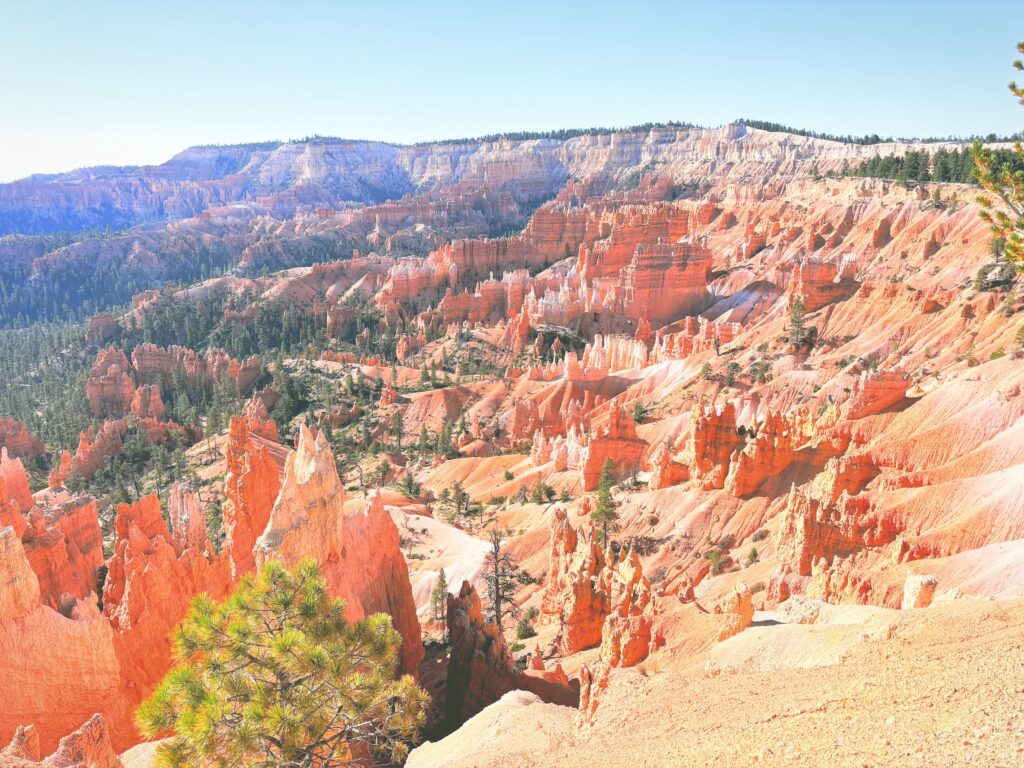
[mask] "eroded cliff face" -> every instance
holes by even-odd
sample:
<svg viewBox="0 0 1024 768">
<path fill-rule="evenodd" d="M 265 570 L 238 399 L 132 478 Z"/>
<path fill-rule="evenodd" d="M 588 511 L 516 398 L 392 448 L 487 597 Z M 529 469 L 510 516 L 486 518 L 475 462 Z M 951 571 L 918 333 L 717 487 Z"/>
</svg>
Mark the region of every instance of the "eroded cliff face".
<svg viewBox="0 0 1024 768">
<path fill-rule="evenodd" d="M 251 435 L 248 417 L 239 416 L 231 418 L 226 453 L 225 501 L 223 507 L 224 530 L 233 576 L 237 578 L 255 569 L 253 548 L 259 535 L 264 531 L 280 489 L 280 481 L 278 468 L 267 447 L 258 436 Z"/>
<path fill-rule="evenodd" d="M 228 564 L 224 556 L 213 554 L 203 529 L 201 539 L 187 523 L 187 515 L 179 508 L 173 519 L 186 528 L 173 533 L 165 523 L 157 496 L 153 493 L 133 505 L 119 504 L 115 523 L 116 539 L 103 590 L 103 612 L 113 632 L 112 644 L 121 667 L 120 700 L 127 708 L 126 716 L 110 723 L 115 743 L 124 746 L 138 741 L 129 714 L 153 689 L 170 667 L 172 632 L 185 616 L 194 596 L 204 591 L 214 599 L 221 599 L 229 592 L 230 581 Z M 195 543 L 187 548 L 181 545 L 191 537 Z"/>
<path fill-rule="evenodd" d="M 39 583 L 18 536 L 9 527 L 0 531 L 0 603 L 0 667 L 5 671 L 0 677 L 0 695 L 5 703 L 0 709 L 0 741 L 5 742 L 13 737 L 19 725 L 33 724 L 36 743 L 45 752 L 52 751 L 60 738 L 78 728 L 97 711 L 121 711 L 120 689 L 121 665 L 114 648 L 112 628 L 97 610 L 95 599 L 76 602 L 67 616 L 42 603 Z M 38 759 L 38 750 L 31 757 Z"/>
<path fill-rule="evenodd" d="M 535 650 L 528 669 L 522 672 L 517 670 L 507 642 L 496 625 L 485 620 L 481 600 L 473 585 L 464 581 L 457 596 L 449 594 L 447 600 L 447 628 L 451 645 L 444 689 L 445 717 L 449 727 L 456 727 L 510 691 L 525 690 L 533 692 L 543 700 L 567 706 L 576 706 L 579 692 L 571 686 L 565 673 L 557 663 L 548 667 L 541 656 L 539 646 Z"/>
<path fill-rule="evenodd" d="M 6 449 L 12 457 L 28 459 L 38 458 L 45 453 L 45 446 L 41 440 L 27 431 L 23 424 L 13 419 L 7 418 L 0 418 L 0 448 Z"/>
<path fill-rule="evenodd" d="M 31 726 L 18 728 L 7 747 L 0 751 L 0 763 L 7 768 L 32 768 L 39 765 L 45 768 L 122 768 L 122 764 L 108 734 L 104 718 L 97 714 L 92 717 L 76 731 L 61 739 L 54 753 L 43 758 L 39 733 Z"/>
<path fill-rule="evenodd" d="M 379 611 L 390 614 L 403 640 L 399 666 L 404 673 L 415 674 L 423 655 L 419 624 L 406 565 L 399 544 L 397 529 L 377 494 L 367 500 L 360 511 L 345 514 L 345 493 L 336 469 L 332 452 L 321 431 L 315 437 L 307 427 L 301 427 L 296 448 L 288 457 L 280 492 L 271 511 L 266 528 L 255 544 L 254 553 L 257 567 L 271 558 L 293 568 L 302 558 L 311 557 L 317 561 L 331 593 L 346 600 L 346 617 L 352 622 Z"/>
<path fill-rule="evenodd" d="M 559 654 L 568 655 L 600 645 L 600 659 L 609 666 L 632 666 L 646 658 L 652 647 L 652 628 L 655 609 L 653 590 L 643 571 L 637 551 L 623 549 L 617 554 L 599 547 L 596 528 L 583 537 L 571 525 L 564 510 L 556 509 L 551 521 L 549 568 L 541 605 L 541 616 L 557 623 L 558 631 L 553 645 Z"/>
<path fill-rule="evenodd" d="M 316 557 L 333 592 L 346 599 L 351 620 L 379 611 L 389 613 L 402 637 L 401 670 L 415 674 L 423 655 L 415 604 L 395 525 L 377 495 L 345 514 L 343 494 L 329 449 L 305 430 L 288 462 L 283 483 L 263 439 L 249 435 L 244 417 L 235 421 L 227 450 L 234 475 L 226 479 L 231 511 L 226 550 L 218 554 L 207 539 L 207 521 L 200 500 L 190 487 L 176 483 L 169 492 L 168 527 L 155 494 L 117 509 L 114 549 L 102 587 L 102 615 L 97 606 L 97 573 L 104 560 L 95 502 L 50 489 L 39 497 L 59 500 L 44 510 L 33 503 L 21 463 L 3 456 L 2 467 L 7 509 L 2 543 L 6 590 L 0 602 L 0 631 L 5 639 L 0 667 L 18 671 L 4 677 L 2 692 L 10 704 L 0 719 L 0 737 L 9 739 L 17 725 L 33 724 L 45 752 L 96 712 L 103 712 L 113 744 L 120 749 L 139 740 L 131 721 L 132 712 L 170 668 L 172 632 L 186 614 L 193 597 L 202 591 L 219 600 L 230 591 L 233 580 L 270 556 L 292 565 L 306 555 Z M 263 531 L 257 542 L 251 535 L 257 526 Z M 62 702 L 59 714 L 52 705 L 57 699 Z M 59 685 L 71 688 L 61 695 Z"/>
</svg>

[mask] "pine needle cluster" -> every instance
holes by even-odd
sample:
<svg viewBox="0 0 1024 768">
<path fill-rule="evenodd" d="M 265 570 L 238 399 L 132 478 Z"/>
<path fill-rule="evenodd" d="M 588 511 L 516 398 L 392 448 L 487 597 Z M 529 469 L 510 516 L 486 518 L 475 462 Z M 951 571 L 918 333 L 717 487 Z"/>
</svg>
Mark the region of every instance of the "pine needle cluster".
<svg viewBox="0 0 1024 768">
<path fill-rule="evenodd" d="M 157 751 L 158 767 L 329 768 L 346 764 L 369 751 L 388 760 L 402 760 L 424 722 L 427 696 L 410 677 L 394 678 L 401 638 L 385 613 L 349 624 L 344 617 L 344 601 L 329 597 L 315 561 L 305 560 L 291 572 L 275 562 L 268 563 L 258 574 L 245 577 L 231 597 L 219 604 L 202 594 L 174 635 L 174 657 L 178 663 L 135 714 L 140 732 L 149 739 L 172 735 Z"/>
</svg>

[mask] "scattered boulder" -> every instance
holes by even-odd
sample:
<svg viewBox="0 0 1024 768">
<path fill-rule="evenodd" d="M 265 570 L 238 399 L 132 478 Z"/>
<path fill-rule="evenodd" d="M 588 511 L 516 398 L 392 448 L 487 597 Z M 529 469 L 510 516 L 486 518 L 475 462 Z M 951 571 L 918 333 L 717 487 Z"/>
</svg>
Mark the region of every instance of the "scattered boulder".
<svg viewBox="0 0 1024 768">
<path fill-rule="evenodd" d="M 741 581 L 726 597 L 721 607 L 726 619 L 719 632 L 718 640 L 723 641 L 739 633 L 752 624 L 754 611 L 750 587 Z"/>
<path fill-rule="evenodd" d="M 901 608 L 904 610 L 918 608 L 925 608 L 931 605 L 937 585 L 937 579 L 930 575 L 919 575 L 909 574 L 906 579 L 904 586 L 904 593 Z"/>
</svg>

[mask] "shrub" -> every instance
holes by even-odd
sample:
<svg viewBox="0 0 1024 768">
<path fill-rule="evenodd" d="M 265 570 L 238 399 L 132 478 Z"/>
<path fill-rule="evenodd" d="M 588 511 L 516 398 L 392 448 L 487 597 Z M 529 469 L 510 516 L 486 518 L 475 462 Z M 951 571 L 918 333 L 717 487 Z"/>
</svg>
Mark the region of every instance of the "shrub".
<svg viewBox="0 0 1024 768">
<path fill-rule="evenodd" d="M 724 382 L 726 386 L 732 387 L 735 383 L 736 377 L 741 370 L 741 366 L 736 361 L 730 361 L 726 367 L 726 374 Z"/>
<path fill-rule="evenodd" d="M 527 617 L 523 616 L 518 622 L 516 632 L 516 638 L 519 640 L 523 640 L 534 637 L 538 634 Z"/>
</svg>

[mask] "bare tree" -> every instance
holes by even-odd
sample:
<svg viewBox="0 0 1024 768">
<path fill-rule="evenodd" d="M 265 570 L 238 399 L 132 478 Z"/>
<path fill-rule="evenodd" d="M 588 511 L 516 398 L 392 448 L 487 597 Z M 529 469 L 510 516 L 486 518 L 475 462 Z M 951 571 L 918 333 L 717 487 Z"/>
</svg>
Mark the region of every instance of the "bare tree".
<svg viewBox="0 0 1024 768">
<path fill-rule="evenodd" d="M 485 560 L 485 575 L 489 617 L 491 621 L 503 631 L 506 620 L 518 620 L 520 612 L 514 598 L 514 594 L 518 587 L 529 578 L 513 561 L 509 553 L 502 548 L 508 533 L 494 526 L 489 532 L 490 547 Z"/>
</svg>

